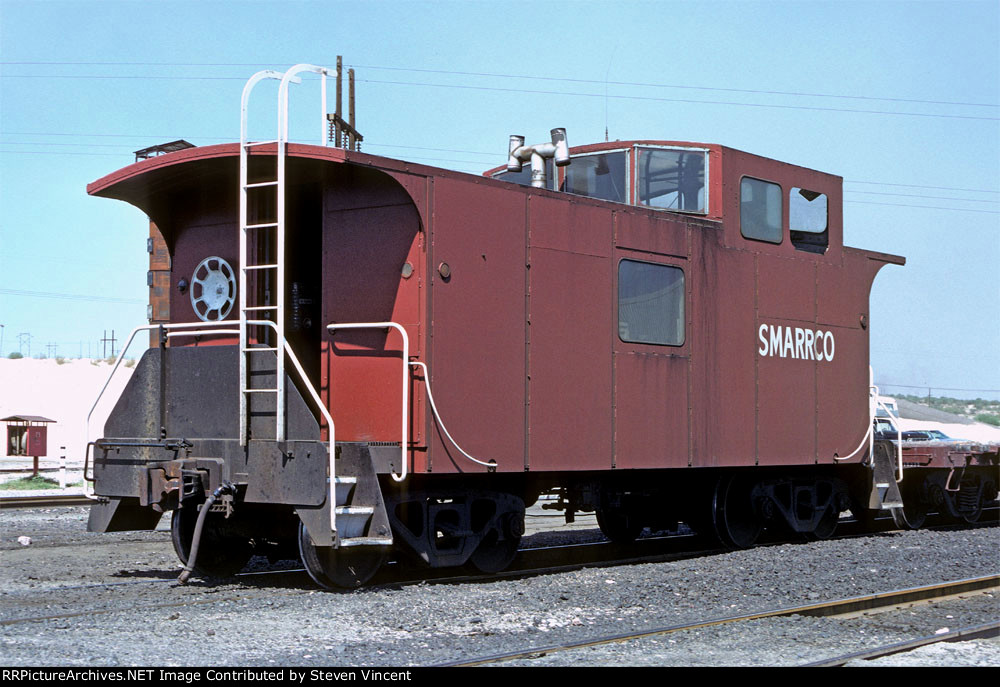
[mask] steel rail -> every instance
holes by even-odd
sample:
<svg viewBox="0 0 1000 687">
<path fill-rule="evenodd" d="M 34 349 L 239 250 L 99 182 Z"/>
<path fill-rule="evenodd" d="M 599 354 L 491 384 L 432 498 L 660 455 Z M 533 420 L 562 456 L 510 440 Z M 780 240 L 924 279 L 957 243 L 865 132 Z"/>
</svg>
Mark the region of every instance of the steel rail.
<svg viewBox="0 0 1000 687">
<path fill-rule="evenodd" d="M 838 657 L 805 664 L 801 667 L 841 667 L 849 662 L 857 660 L 870 660 L 913 650 L 925 646 L 945 642 L 955 642 L 983 638 L 995 638 L 1000 636 L 1000 620 L 974 626 L 970 626 L 942 634 L 923 637 L 843 655 Z"/>
<path fill-rule="evenodd" d="M 0 510 L 12 508 L 34 508 L 75 506 L 92 504 L 93 500 L 82 494 L 59 494 L 57 495 L 0 497 Z"/>
<path fill-rule="evenodd" d="M 649 637 L 767 618 L 800 615 L 819 617 L 828 617 L 940 598 L 957 594 L 1000 588 L 1000 574 L 844 599 L 803 606 L 771 610 L 737 616 L 718 618 L 693 623 L 659 627 L 632 633 L 625 633 L 510 652 L 466 660 L 437 664 L 431 667 L 469 667 L 564 651 L 622 642 Z"/>
</svg>

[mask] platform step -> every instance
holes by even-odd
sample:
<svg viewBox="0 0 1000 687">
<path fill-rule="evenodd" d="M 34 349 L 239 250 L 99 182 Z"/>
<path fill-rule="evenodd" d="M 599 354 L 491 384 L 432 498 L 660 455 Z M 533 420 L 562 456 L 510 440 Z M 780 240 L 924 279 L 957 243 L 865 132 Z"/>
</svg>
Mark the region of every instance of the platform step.
<svg viewBox="0 0 1000 687">
<path fill-rule="evenodd" d="M 350 499 L 351 493 L 357 483 L 357 477 L 351 476 L 336 476 L 335 481 L 336 505 L 338 507 L 346 505 Z"/>
<path fill-rule="evenodd" d="M 895 508 L 903 507 L 903 500 L 896 479 L 894 454 L 895 448 L 890 442 L 878 441 L 875 446 L 872 469 L 872 496 L 876 503 L 870 503 L 870 508 L 886 511 Z"/>
</svg>

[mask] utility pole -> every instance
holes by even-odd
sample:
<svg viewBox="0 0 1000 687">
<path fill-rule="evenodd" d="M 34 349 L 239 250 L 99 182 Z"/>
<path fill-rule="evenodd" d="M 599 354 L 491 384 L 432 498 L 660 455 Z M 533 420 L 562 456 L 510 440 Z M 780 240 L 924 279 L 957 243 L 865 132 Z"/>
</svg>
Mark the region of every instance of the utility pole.
<svg viewBox="0 0 1000 687">
<path fill-rule="evenodd" d="M 110 338 L 108 338 L 106 329 L 104 331 L 104 338 L 101 339 L 101 341 L 104 345 L 103 351 L 104 353 L 103 357 L 107 358 L 107 343 L 110 342 L 111 344 L 111 356 L 114 357 L 115 355 L 115 346 L 116 338 L 115 340 L 114 330 L 112 330 L 112 334 Z"/>
<path fill-rule="evenodd" d="M 28 355 L 29 359 L 31 355 L 30 343 L 32 337 L 30 333 L 26 332 L 18 333 L 19 347 L 19 351 L 23 356 L 23 349 L 26 341 L 27 343 Z"/>
<path fill-rule="evenodd" d="M 57 343 L 51 342 L 47 344 L 48 355 L 50 358 L 54 358 L 57 351 Z"/>
</svg>

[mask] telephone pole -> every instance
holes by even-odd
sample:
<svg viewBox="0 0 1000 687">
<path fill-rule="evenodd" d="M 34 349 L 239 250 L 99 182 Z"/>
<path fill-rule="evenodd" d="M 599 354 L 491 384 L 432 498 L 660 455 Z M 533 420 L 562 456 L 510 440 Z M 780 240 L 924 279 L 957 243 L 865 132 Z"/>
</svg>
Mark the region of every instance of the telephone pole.
<svg viewBox="0 0 1000 687">
<path fill-rule="evenodd" d="M 108 338 L 106 329 L 104 331 L 104 338 L 101 339 L 101 341 L 104 345 L 103 350 L 104 354 L 103 357 L 107 358 L 107 343 L 111 342 L 111 356 L 114 357 L 115 355 L 115 343 L 116 341 L 114 331 L 113 329 L 110 338 Z"/>
<path fill-rule="evenodd" d="M 25 345 L 25 341 L 27 344 L 28 354 L 27 358 L 31 356 L 31 350 L 30 348 L 32 335 L 27 332 L 23 332 L 18 334 L 19 347 L 19 351 L 23 356 L 23 349 Z"/>
</svg>

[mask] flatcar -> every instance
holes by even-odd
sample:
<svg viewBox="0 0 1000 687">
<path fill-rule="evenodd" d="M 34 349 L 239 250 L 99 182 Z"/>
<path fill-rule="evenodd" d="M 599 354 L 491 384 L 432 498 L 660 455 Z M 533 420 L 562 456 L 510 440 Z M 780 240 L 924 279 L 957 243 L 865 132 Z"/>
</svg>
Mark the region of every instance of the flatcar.
<svg viewBox="0 0 1000 687">
<path fill-rule="evenodd" d="M 832 534 L 841 512 L 903 511 L 903 497 L 922 503 L 929 497 L 905 468 L 897 443 L 876 437 L 869 360 L 869 292 L 877 271 L 904 258 L 843 246 L 842 178 L 715 144 L 654 140 L 616 141 L 571 148 L 562 129 L 532 147 L 512 136 L 506 166 L 473 176 L 337 147 L 288 143 L 286 113 L 275 141 L 248 141 L 245 114 L 241 143 L 188 148 L 138 162 L 88 185 L 89 194 L 126 201 L 146 212 L 162 235 L 169 253 L 169 319 L 146 327 L 157 342 L 142 355 L 100 438 L 88 445 L 88 479 L 93 482 L 92 531 L 147 529 L 171 511 L 173 542 L 186 571 L 215 576 L 236 572 L 256 553 L 274 558 L 300 556 L 313 580 L 326 587 L 355 587 L 370 579 L 389 555 L 421 565 L 500 571 L 512 561 L 524 530 L 524 511 L 544 493 L 555 493 L 566 516 L 593 511 L 608 538 L 629 542 L 645 528 L 671 528 L 682 522 L 733 547 L 750 547 L 766 527 L 822 538 Z M 945 493 L 959 493 L 957 514 L 970 515 L 996 491 L 996 453 L 949 464 Z M 258 80 L 280 77 L 284 108 L 294 74 L 321 69 L 301 64 L 283 75 L 263 71 L 248 82 L 243 105 Z"/>
</svg>

